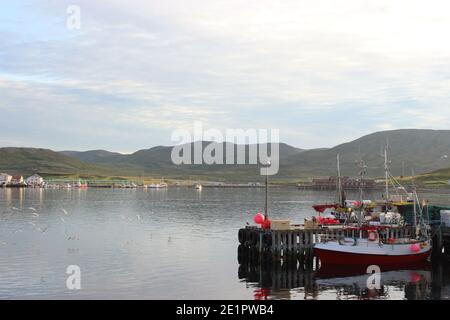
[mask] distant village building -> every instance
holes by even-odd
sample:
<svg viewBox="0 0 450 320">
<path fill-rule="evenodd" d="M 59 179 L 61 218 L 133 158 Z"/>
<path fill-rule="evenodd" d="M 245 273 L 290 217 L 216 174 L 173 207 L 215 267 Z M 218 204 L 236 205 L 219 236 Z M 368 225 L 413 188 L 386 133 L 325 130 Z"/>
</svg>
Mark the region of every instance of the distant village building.
<svg viewBox="0 0 450 320">
<path fill-rule="evenodd" d="M 33 174 L 25 180 L 27 184 L 27 185 L 32 186 L 40 186 L 44 183 L 44 179 L 41 176 L 37 174 Z"/>
<path fill-rule="evenodd" d="M 24 180 L 23 176 L 22 176 L 16 175 L 18 176 L 12 176 L 12 178 L 10 182 L 10 183 L 12 186 L 16 186 L 23 185 L 24 184 Z"/>
<path fill-rule="evenodd" d="M 336 189 L 338 182 L 337 177 L 317 177 L 312 179 L 312 181 L 307 183 L 299 184 L 298 187 L 302 189 L 310 189 L 327 190 Z M 344 190 L 358 189 L 360 186 L 360 180 L 348 177 L 341 177 L 341 183 Z M 363 179 L 363 188 L 367 189 L 371 189 L 375 188 L 376 184 L 375 180 L 367 179 Z"/>
<path fill-rule="evenodd" d="M 0 186 L 5 186 L 11 183 L 12 177 L 11 175 L 4 173 L 0 173 Z"/>
</svg>

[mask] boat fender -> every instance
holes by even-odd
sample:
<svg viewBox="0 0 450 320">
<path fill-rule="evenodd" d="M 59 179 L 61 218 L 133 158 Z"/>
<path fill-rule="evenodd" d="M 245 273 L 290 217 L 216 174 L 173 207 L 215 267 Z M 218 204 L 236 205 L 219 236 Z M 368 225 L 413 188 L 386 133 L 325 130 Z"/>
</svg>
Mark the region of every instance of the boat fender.
<svg viewBox="0 0 450 320">
<path fill-rule="evenodd" d="M 255 230 L 252 230 L 250 233 L 250 245 L 252 246 L 256 246 L 258 244 L 259 240 L 259 232 Z"/>
<path fill-rule="evenodd" d="M 413 244 L 412 244 L 410 248 L 411 251 L 415 253 L 419 252 L 421 249 L 420 245 L 417 243 Z"/>
<path fill-rule="evenodd" d="M 378 238 L 378 233 L 375 231 L 369 231 L 368 234 L 368 239 L 371 241 L 376 241 Z"/>
<path fill-rule="evenodd" d="M 246 234 L 247 233 L 246 229 L 240 229 L 238 233 L 238 239 L 240 244 L 244 244 L 245 243 L 247 239 Z"/>
</svg>

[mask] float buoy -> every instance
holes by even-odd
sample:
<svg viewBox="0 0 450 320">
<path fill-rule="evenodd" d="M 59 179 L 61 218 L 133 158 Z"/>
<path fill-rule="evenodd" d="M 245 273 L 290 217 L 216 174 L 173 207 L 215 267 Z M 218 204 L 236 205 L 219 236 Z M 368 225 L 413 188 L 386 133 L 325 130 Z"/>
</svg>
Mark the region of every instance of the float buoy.
<svg viewBox="0 0 450 320">
<path fill-rule="evenodd" d="M 410 248 L 411 251 L 415 253 L 419 252 L 421 249 L 419 244 L 417 243 L 413 244 L 412 244 Z"/>
<path fill-rule="evenodd" d="M 240 229 L 238 233 L 238 239 L 240 244 L 244 244 L 246 240 L 246 233 L 247 233 L 246 229 Z"/>
<path fill-rule="evenodd" d="M 265 219 L 264 215 L 261 213 L 257 213 L 254 217 L 254 221 L 257 225 L 258 224 L 262 225 L 264 223 Z"/>
<path fill-rule="evenodd" d="M 368 234 L 368 239 L 371 241 L 376 241 L 378 238 L 378 233 L 375 231 L 369 231 Z"/>
</svg>

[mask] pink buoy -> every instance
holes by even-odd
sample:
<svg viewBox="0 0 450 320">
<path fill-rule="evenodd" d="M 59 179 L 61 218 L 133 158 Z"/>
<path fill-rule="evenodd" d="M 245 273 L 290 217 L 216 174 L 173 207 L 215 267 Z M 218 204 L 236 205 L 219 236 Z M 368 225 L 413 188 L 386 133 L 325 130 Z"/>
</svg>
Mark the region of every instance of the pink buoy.
<svg viewBox="0 0 450 320">
<path fill-rule="evenodd" d="M 262 228 L 267 230 L 270 229 L 271 225 L 270 219 L 268 219 L 264 221 L 262 225 Z"/>
<path fill-rule="evenodd" d="M 419 244 L 417 242 L 416 244 L 412 244 L 410 248 L 411 251 L 415 253 L 419 252 L 420 250 L 421 249 Z"/>
<path fill-rule="evenodd" d="M 263 214 L 259 213 L 257 213 L 254 217 L 254 222 L 257 224 L 261 224 L 261 225 L 263 224 L 265 219 Z"/>
</svg>

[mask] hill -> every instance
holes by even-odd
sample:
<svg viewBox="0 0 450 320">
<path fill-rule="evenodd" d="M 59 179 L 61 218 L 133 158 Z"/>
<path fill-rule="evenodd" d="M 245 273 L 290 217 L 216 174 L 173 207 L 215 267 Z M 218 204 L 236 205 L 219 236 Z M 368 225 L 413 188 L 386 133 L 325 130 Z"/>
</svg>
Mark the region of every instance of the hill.
<svg viewBox="0 0 450 320">
<path fill-rule="evenodd" d="M 362 156 L 367 166 L 367 176 L 372 177 L 381 177 L 384 173 L 384 163 L 383 148 L 388 141 L 391 171 L 393 175 L 399 176 L 403 175 L 410 176 L 413 169 L 416 174 L 420 174 L 444 168 L 450 167 L 450 130 L 397 130 L 373 133 L 350 142 L 339 145 L 330 149 L 322 150 L 309 150 L 289 157 L 285 170 L 292 176 L 334 175 L 336 171 L 336 155 L 340 153 L 342 175 L 356 176 L 358 171 L 355 161 Z"/>
<path fill-rule="evenodd" d="M 6 148 L 0 148 L 0 172 L 6 172 L 12 174 L 28 175 L 37 172 L 44 175 L 58 175 L 81 174 L 87 174 L 91 173 L 100 174 L 107 174 L 111 172 L 110 170 L 84 162 L 51 150 L 34 148 L 17 148 L 10 147 Z"/>
<path fill-rule="evenodd" d="M 92 150 L 90 151 L 79 152 L 77 151 L 61 151 L 58 153 L 65 155 L 69 157 L 78 159 L 79 160 L 84 162 L 95 163 L 101 163 L 103 159 L 110 159 L 116 156 L 120 157 L 122 155 L 119 153 L 115 152 L 111 152 L 104 150 Z"/>
<path fill-rule="evenodd" d="M 413 129 L 377 132 L 327 149 L 302 150 L 282 143 L 279 144 L 280 156 L 280 169 L 278 175 L 271 179 L 283 181 L 294 181 L 314 176 L 336 175 L 336 155 L 340 153 L 342 175 L 358 176 L 356 161 L 361 157 L 367 163 L 367 176 L 374 178 L 384 176 L 384 164 L 383 149 L 388 141 L 392 173 L 397 176 L 410 176 L 413 168 L 416 175 L 434 172 L 428 177 L 440 177 L 441 184 L 447 176 L 446 168 L 450 168 L 450 130 L 417 130 Z M 0 148 L 0 171 L 13 172 L 37 172 L 53 174 L 77 174 L 128 176 L 146 176 L 178 179 L 226 181 L 259 181 L 263 179 L 259 173 L 260 165 L 232 165 L 226 164 L 174 165 L 171 159 L 172 146 L 159 146 L 148 149 L 143 149 L 131 154 L 123 154 L 102 150 L 95 150 L 82 152 L 70 151 L 54 152 L 50 150 L 27 148 Z M 221 146 L 225 150 L 231 146 L 236 150 L 237 146 L 224 142 Z M 248 153 L 250 146 L 245 145 L 246 163 L 248 163 Z M 205 148 L 211 142 L 203 142 L 201 147 Z M 193 151 L 193 143 L 185 146 Z M 236 163 L 236 153 L 233 161 Z"/>
<path fill-rule="evenodd" d="M 140 150 L 132 154 L 127 154 L 108 153 L 96 151 L 81 152 L 65 151 L 63 153 L 80 160 L 109 167 L 113 167 L 122 172 L 125 171 L 132 175 L 148 175 L 179 179 L 194 179 L 199 178 L 208 180 L 225 181 L 238 181 L 259 180 L 259 165 L 222 165 L 218 164 L 210 165 L 205 164 L 197 165 L 177 165 L 173 164 L 171 157 L 173 146 L 159 146 L 148 149 Z M 281 166 L 289 156 L 303 152 L 304 150 L 281 143 L 279 146 L 280 160 Z M 233 147 L 235 151 L 234 159 L 234 163 L 237 163 L 237 145 L 226 143 L 212 143 L 213 146 L 222 148 L 224 150 L 223 163 L 226 163 L 226 153 L 227 147 Z M 248 163 L 249 145 L 245 145 L 246 163 Z M 184 146 L 191 149 L 191 154 L 194 155 L 194 144 L 189 144 Z M 212 142 L 202 141 L 202 150 Z M 261 146 L 256 145 L 257 152 Z"/>
<path fill-rule="evenodd" d="M 342 175 L 354 176 L 358 174 L 357 160 L 362 157 L 368 166 L 367 173 L 368 177 L 380 177 L 384 175 L 384 162 L 383 147 L 388 143 L 391 162 L 391 170 L 393 174 L 399 176 L 403 175 L 410 176 L 413 169 L 416 174 L 424 173 L 444 168 L 450 167 L 450 130 L 398 130 L 378 132 L 360 138 L 328 149 L 319 149 L 303 150 L 284 144 L 280 144 L 280 171 L 276 178 L 284 180 L 290 180 L 315 176 L 336 175 L 336 155 L 340 154 Z M 159 146 L 149 149 L 138 151 L 130 155 L 106 154 L 99 154 L 93 159 L 87 159 L 84 153 L 74 153 L 70 155 L 80 160 L 102 165 L 115 166 L 136 170 L 148 174 L 157 174 L 179 178 L 194 176 L 231 179 L 254 179 L 258 172 L 258 166 L 200 165 L 190 165 L 176 166 L 172 164 L 170 157 L 172 146 Z M 203 142 L 204 147 L 209 143 Z M 248 145 L 245 149 L 248 153 Z"/>
<path fill-rule="evenodd" d="M 420 185 L 428 187 L 450 188 L 450 168 L 445 168 L 447 169 L 442 169 L 429 173 L 423 174 L 416 178 L 417 183 Z"/>
</svg>

